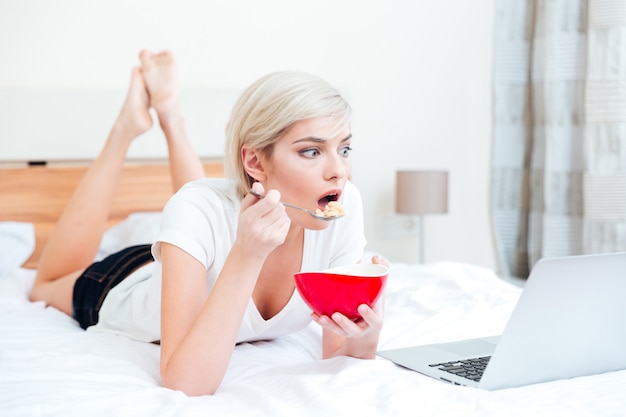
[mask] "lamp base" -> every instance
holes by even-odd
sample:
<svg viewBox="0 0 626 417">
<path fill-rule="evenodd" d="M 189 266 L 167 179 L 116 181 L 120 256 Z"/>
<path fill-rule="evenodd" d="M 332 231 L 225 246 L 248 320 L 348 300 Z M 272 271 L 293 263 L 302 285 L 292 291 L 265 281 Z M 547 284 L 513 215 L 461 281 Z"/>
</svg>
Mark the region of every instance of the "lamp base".
<svg viewBox="0 0 626 417">
<path fill-rule="evenodd" d="M 419 238 L 419 253 L 420 251 L 419 263 L 422 264 L 424 263 L 424 216 L 419 214 L 418 218 Z"/>
</svg>

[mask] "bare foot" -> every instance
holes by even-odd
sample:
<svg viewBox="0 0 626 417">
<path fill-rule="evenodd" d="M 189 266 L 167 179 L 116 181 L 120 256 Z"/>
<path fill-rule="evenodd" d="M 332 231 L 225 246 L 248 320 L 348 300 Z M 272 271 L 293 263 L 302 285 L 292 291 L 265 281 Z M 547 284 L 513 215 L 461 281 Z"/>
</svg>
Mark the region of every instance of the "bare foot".
<svg viewBox="0 0 626 417">
<path fill-rule="evenodd" d="M 161 121 L 172 116 L 176 113 L 180 112 L 179 103 L 177 75 L 177 70 L 173 54 L 169 51 L 163 51 L 156 54 L 146 50 L 142 50 L 139 57 L 142 65 L 142 71 L 146 86 L 150 99 L 150 106 L 154 108 Z"/>
<path fill-rule="evenodd" d="M 132 71 L 131 80 L 128 92 L 116 122 L 116 126 L 129 134 L 133 139 L 152 127 L 152 118 L 149 112 L 149 98 L 141 71 L 140 67 L 135 67 Z"/>
</svg>

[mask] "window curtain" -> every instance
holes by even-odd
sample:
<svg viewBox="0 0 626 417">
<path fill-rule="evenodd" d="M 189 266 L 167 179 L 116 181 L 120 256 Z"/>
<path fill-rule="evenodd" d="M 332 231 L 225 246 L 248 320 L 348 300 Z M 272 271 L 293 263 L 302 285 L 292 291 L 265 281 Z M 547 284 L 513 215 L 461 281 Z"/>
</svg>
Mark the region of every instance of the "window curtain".
<svg viewBox="0 0 626 417">
<path fill-rule="evenodd" d="M 491 196 L 495 237 L 502 274 L 525 278 L 539 258 L 608 252 L 626 251 L 626 0 L 495 0 L 494 45 L 494 117 Z"/>
</svg>

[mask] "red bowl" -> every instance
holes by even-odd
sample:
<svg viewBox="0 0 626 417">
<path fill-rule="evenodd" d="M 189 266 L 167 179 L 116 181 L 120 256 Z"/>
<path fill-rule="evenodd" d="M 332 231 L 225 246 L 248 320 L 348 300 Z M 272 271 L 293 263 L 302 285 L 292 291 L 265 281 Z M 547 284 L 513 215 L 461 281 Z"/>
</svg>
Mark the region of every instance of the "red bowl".
<svg viewBox="0 0 626 417">
<path fill-rule="evenodd" d="M 335 312 L 340 312 L 350 319 L 355 320 L 361 317 L 356 308 L 363 303 L 371 306 L 379 299 L 388 277 L 388 267 L 378 264 L 354 264 L 317 272 L 302 272 L 294 274 L 296 288 L 307 305 L 317 314 L 330 316 Z"/>
</svg>

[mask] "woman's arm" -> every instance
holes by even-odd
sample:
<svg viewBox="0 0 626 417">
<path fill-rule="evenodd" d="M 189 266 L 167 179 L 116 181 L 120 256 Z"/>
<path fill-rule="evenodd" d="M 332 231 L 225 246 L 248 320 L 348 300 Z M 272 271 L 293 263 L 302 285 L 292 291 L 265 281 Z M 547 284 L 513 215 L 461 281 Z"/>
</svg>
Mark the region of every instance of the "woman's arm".
<svg viewBox="0 0 626 417">
<path fill-rule="evenodd" d="M 284 241 L 290 222 L 279 199 L 279 193 L 270 191 L 263 200 L 248 196 L 242 203 L 236 240 L 210 294 L 208 292 L 205 269 L 200 262 L 176 246 L 162 242 L 161 256 L 163 267 L 161 326 L 161 375 L 164 386 L 182 391 L 189 395 L 213 394 L 220 385 L 231 357 L 245 310 L 254 289 L 259 273 L 268 254 Z"/>
<path fill-rule="evenodd" d="M 232 250 L 211 293 L 207 298 L 208 291 L 204 267 L 196 260 L 176 246 L 162 244 L 163 270 L 161 341 L 161 373 L 163 385 L 170 388 L 180 390 L 189 395 L 213 394 L 221 383 L 234 348 L 240 324 L 263 261 L 245 259 L 237 248 Z"/>
</svg>

